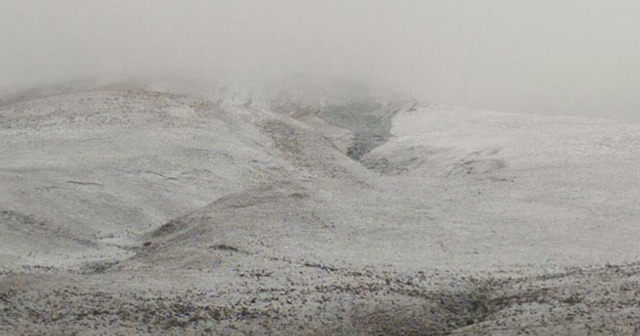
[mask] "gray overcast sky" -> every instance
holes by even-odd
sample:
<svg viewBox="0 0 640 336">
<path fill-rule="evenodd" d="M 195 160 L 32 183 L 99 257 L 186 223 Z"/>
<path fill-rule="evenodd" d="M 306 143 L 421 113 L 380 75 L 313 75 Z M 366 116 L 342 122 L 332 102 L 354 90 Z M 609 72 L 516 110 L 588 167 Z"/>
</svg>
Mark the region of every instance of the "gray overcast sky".
<svg viewBox="0 0 640 336">
<path fill-rule="evenodd" d="M 361 80 L 409 92 L 426 100 L 509 111 L 574 114 L 640 120 L 640 1 L 570 0 L 555 1 L 537 0 L 387 0 L 187 0 L 0 0 L 0 87 L 10 87 L 91 74 L 133 75 L 141 72 L 169 70 L 210 74 L 227 73 L 271 73 L 304 72 L 333 75 Z"/>
</svg>

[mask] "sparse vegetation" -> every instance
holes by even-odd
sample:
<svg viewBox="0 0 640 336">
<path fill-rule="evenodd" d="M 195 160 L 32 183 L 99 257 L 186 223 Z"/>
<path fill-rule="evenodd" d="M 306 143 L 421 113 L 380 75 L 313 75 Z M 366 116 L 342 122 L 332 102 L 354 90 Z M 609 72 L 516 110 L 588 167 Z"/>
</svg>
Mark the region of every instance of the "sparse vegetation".
<svg viewBox="0 0 640 336">
<path fill-rule="evenodd" d="M 424 335 L 565 334 L 620 335 L 638 333 L 638 264 L 585 266 L 595 258 L 589 249 L 607 239 L 615 239 L 627 255 L 633 255 L 633 230 L 618 223 L 634 223 L 640 214 L 632 202 L 635 194 L 620 194 L 613 184 L 629 186 L 636 180 L 604 175 L 585 184 L 580 177 L 599 175 L 593 165 L 615 165 L 616 173 L 635 166 L 636 153 L 631 145 L 611 151 L 625 160 L 587 160 L 597 146 L 575 142 L 591 138 L 556 121 L 546 133 L 529 135 L 532 144 L 498 131 L 505 127 L 527 132 L 528 119 L 507 115 L 491 115 L 492 123 L 478 126 L 478 115 L 452 114 L 423 107 L 409 99 L 376 97 L 361 89 L 356 97 L 311 99 L 280 96 L 276 99 L 222 92 L 210 100 L 126 85 L 24 100 L 0 106 L 0 140 L 5 141 L 0 183 L 7 192 L 0 205 L 0 334 L 121 334 Z M 634 138 L 636 129 L 624 130 L 599 121 L 599 133 Z M 560 142 L 570 150 L 551 152 L 541 141 Z M 622 250 L 599 249 L 598 254 L 616 261 Z M 428 123 L 418 117 L 428 113 Z M 535 167 L 544 161 L 544 172 Z"/>
</svg>

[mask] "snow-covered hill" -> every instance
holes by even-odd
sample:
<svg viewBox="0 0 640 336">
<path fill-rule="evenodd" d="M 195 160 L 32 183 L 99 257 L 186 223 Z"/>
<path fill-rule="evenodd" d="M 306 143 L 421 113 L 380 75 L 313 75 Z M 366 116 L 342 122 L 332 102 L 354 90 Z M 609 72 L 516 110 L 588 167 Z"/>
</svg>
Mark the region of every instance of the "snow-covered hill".
<svg viewBox="0 0 640 336">
<path fill-rule="evenodd" d="M 2 100 L 0 111 L 0 331 L 7 334 L 35 333 L 218 334 L 517 334 L 524 329 L 541 334 L 591 331 L 602 334 L 633 332 L 639 312 L 633 300 L 640 291 L 637 280 L 639 202 L 640 126 L 612 121 L 475 111 L 421 103 L 399 95 L 337 80 L 296 77 L 249 86 L 171 81 L 137 81 L 72 89 L 34 91 Z"/>
</svg>

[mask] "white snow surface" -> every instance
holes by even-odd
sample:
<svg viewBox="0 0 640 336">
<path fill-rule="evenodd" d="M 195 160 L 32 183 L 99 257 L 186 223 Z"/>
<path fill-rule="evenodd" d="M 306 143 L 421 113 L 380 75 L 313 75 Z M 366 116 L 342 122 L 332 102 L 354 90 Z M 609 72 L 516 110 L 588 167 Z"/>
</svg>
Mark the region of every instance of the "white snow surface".
<svg viewBox="0 0 640 336">
<path fill-rule="evenodd" d="M 398 114 L 394 120 L 391 140 L 368 155 L 369 160 L 385 159 L 399 172 L 389 183 L 399 183 L 420 198 L 422 189 L 434 184 L 439 188 L 439 193 L 428 192 L 424 211 L 438 212 L 431 217 L 428 238 L 439 234 L 451 252 L 446 263 L 456 264 L 471 260 L 474 265 L 485 267 L 491 264 L 575 264 L 617 262 L 637 260 L 639 251 L 637 223 L 640 217 L 640 180 L 638 175 L 640 163 L 640 125 L 608 120 L 586 119 L 574 117 L 532 115 L 458 109 L 433 105 Z"/>
<path fill-rule="evenodd" d="M 581 333 L 604 324 L 600 334 L 631 332 L 640 326 L 632 322 L 640 312 L 632 301 L 640 292 L 637 281 L 640 240 L 640 125 L 615 121 L 470 110 L 417 102 L 389 94 L 348 85 L 331 86 L 331 81 L 316 85 L 282 85 L 280 89 L 258 90 L 204 89 L 190 95 L 188 88 L 170 89 L 166 83 L 115 85 L 4 101 L 0 109 L 0 333 L 66 334 L 69 330 L 83 334 L 326 334 L 518 334 L 522 329 L 549 334 L 567 331 Z M 619 295 L 616 305 L 608 300 L 611 287 Z M 350 154 L 352 148 L 367 149 L 360 158 Z"/>
</svg>

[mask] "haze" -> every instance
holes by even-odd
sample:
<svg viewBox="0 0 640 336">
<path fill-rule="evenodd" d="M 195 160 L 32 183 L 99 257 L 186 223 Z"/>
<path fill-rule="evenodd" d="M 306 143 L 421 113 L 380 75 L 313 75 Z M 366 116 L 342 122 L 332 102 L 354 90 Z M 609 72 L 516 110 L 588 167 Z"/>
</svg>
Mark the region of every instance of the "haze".
<svg viewBox="0 0 640 336">
<path fill-rule="evenodd" d="M 349 78 L 410 93 L 424 100 L 506 111 L 581 115 L 632 120 L 640 119 L 640 1 L 540 1 L 493 0 L 489 1 L 360 0 L 346 1 L 246 1 L 216 0 L 168 1 L 0 0 L 0 89 L 13 90 L 33 85 L 90 76 L 118 78 L 151 73 L 178 73 L 210 76 L 233 75 L 276 75 L 301 72 Z"/>
</svg>

